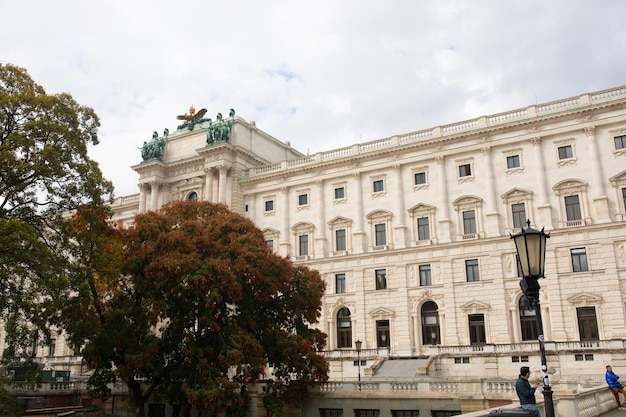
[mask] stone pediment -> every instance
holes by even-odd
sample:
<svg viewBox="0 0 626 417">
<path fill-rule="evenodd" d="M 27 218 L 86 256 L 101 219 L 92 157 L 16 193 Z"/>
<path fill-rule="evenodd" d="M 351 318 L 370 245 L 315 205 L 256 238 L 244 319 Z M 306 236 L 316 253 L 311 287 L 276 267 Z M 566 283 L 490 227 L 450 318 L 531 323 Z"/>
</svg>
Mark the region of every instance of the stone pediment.
<svg viewBox="0 0 626 417">
<path fill-rule="evenodd" d="M 369 313 L 370 317 L 375 318 L 381 319 L 384 318 L 390 318 L 394 316 L 395 316 L 395 312 L 391 310 L 381 307 L 373 309 Z"/>
<path fill-rule="evenodd" d="M 460 308 L 464 311 L 471 312 L 475 313 L 479 311 L 485 311 L 489 309 L 490 305 L 479 301 L 473 300 L 471 301 L 466 303 L 460 306 Z"/>
<path fill-rule="evenodd" d="M 482 203 L 483 200 L 479 197 L 475 196 L 463 196 L 458 198 L 452 202 L 452 205 L 457 206 L 469 205 L 473 205 Z"/>
<path fill-rule="evenodd" d="M 626 171 L 622 171 L 622 172 L 614 176 L 609 179 L 610 182 L 615 185 L 619 185 L 626 184 Z"/>
<path fill-rule="evenodd" d="M 602 301 L 602 297 L 596 294 L 585 292 L 581 292 L 572 296 L 567 299 L 571 304 L 576 305 L 585 306 L 598 304 Z"/>
<path fill-rule="evenodd" d="M 436 207 L 427 204 L 421 203 L 419 203 L 409 209 L 408 208 L 408 212 L 414 212 L 421 211 L 419 212 L 426 211 L 435 211 Z"/>
<path fill-rule="evenodd" d="M 505 200 L 531 196 L 533 193 L 532 191 L 518 188 L 514 188 L 501 195 L 501 198 Z"/>
<path fill-rule="evenodd" d="M 352 222 L 352 220 L 341 216 L 338 216 L 327 222 L 329 225 L 338 224 L 351 224 Z"/>
</svg>

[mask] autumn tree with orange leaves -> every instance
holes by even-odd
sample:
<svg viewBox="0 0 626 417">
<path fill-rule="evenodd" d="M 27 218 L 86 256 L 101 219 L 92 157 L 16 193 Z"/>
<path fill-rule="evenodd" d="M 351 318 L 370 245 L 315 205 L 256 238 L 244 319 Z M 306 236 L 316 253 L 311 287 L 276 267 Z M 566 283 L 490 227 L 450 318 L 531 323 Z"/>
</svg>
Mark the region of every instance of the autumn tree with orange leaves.
<svg viewBox="0 0 626 417">
<path fill-rule="evenodd" d="M 144 416 L 144 406 L 152 393 L 158 391 L 172 403 L 181 405 L 181 416 L 188 416 L 192 406 L 209 416 L 225 410 L 231 416 L 242 415 L 246 405 L 250 386 L 260 381 L 268 381 L 266 388 L 268 413 L 277 414 L 284 401 L 298 401 L 306 396 L 307 388 L 327 379 L 328 365 L 320 353 L 325 345 L 325 335 L 311 326 L 319 319 L 325 285 L 318 272 L 295 266 L 288 260 L 274 254 L 268 249 L 262 233 L 251 221 L 229 211 L 226 206 L 211 202 L 173 202 L 158 211 L 137 215 L 134 227 L 124 230 L 101 226 L 107 223 L 101 213 L 87 210 L 76 215 L 71 222 L 79 255 L 84 259 L 84 267 L 76 270 L 70 291 L 74 295 L 62 310 L 61 323 L 75 345 L 82 346 L 86 360 L 95 370 L 91 383 L 97 393 L 106 394 L 106 384 L 116 379 L 127 384 L 137 417 Z"/>
</svg>

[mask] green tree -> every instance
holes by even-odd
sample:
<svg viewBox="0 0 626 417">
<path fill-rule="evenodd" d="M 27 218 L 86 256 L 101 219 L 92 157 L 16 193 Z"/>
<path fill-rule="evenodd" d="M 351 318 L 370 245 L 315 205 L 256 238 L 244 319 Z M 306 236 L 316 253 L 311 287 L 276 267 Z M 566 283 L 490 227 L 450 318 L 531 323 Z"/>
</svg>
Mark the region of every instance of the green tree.
<svg viewBox="0 0 626 417">
<path fill-rule="evenodd" d="M 97 163 L 87 156 L 87 147 L 98 143 L 97 130 L 100 121 L 92 109 L 77 104 L 69 94 L 49 95 L 31 79 L 26 70 L 10 64 L 0 64 L 0 318 L 4 323 L 7 348 L 3 354 L 3 361 L 30 355 L 33 342 L 42 333 L 47 336 L 44 305 L 47 300 L 43 295 L 63 288 L 63 270 L 67 260 L 63 250 L 64 240 L 60 232 L 63 213 L 73 210 L 80 204 L 87 203 L 99 205 L 103 203 L 103 197 L 112 192 L 112 184 L 103 178 Z"/>
<path fill-rule="evenodd" d="M 77 243 L 75 257 L 80 260 L 70 280 L 70 293 L 75 295 L 62 311 L 61 320 L 73 343 L 84 347 L 85 358 L 95 370 L 91 383 L 105 393 L 105 384 L 117 378 L 128 386 L 138 417 L 143 416 L 144 404 L 156 389 L 182 407 L 184 416 L 193 405 L 211 414 L 226 409 L 229 415 L 238 415 L 245 407 L 249 385 L 270 378 L 271 409 L 279 409 L 284 399 L 299 400 L 306 394 L 306 388 L 327 379 L 327 363 L 319 353 L 325 345 L 325 334 L 311 327 L 319 318 L 324 284 L 318 273 L 292 264 L 268 250 L 262 233 L 248 220 L 231 212 L 223 205 L 200 202 L 175 202 L 164 207 L 158 212 L 150 212 L 136 216 L 134 227 L 124 231 L 105 226 L 105 212 L 81 209 L 70 223 Z M 120 250 L 122 262 L 115 262 Z"/>
</svg>

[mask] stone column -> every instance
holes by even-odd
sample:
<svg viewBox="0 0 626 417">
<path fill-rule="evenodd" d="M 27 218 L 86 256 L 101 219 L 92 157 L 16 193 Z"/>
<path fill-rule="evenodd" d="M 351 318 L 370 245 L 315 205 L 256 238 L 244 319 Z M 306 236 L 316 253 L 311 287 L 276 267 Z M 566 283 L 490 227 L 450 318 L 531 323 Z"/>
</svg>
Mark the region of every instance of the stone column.
<svg viewBox="0 0 626 417">
<path fill-rule="evenodd" d="M 221 203 L 226 204 L 226 187 L 227 173 L 229 168 L 223 165 L 218 168 L 219 173 L 218 188 L 218 202 Z"/>
<path fill-rule="evenodd" d="M 140 191 L 139 202 L 139 207 L 138 212 L 141 213 L 145 213 L 146 209 L 146 191 L 147 189 L 146 184 L 139 183 L 138 186 Z"/>
<path fill-rule="evenodd" d="M 151 191 L 150 210 L 155 212 L 158 208 L 158 194 L 160 183 L 156 181 L 151 181 L 153 182 L 150 182 L 151 187 Z"/>
<path fill-rule="evenodd" d="M 356 213 L 355 224 L 355 229 L 353 233 L 354 253 L 363 253 L 365 245 L 365 232 L 363 228 L 363 217 L 364 219 L 362 199 L 363 200 L 362 192 L 361 177 L 361 172 L 354 172 L 353 176 L 355 184 L 354 190 L 355 196 L 355 208 L 354 212 Z M 346 190 L 347 193 L 350 190 Z"/>
<path fill-rule="evenodd" d="M 317 212 L 317 223 L 316 227 L 315 236 L 316 254 L 321 254 L 321 256 L 326 256 L 327 252 L 327 247 L 326 243 L 327 241 L 326 237 L 328 232 L 325 222 L 325 211 L 326 211 L 324 191 L 324 180 L 317 180 L 316 182 L 318 189 L 318 195 L 317 199 L 320 208 Z M 309 200 L 311 197 L 309 195 Z M 333 238 L 331 235 L 331 239 Z"/>
<path fill-rule="evenodd" d="M 407 240 L 406 237 L 405 212 L 405 194 L 403 190 L 402 173 L 402 164 L 397 164 L 393 166 L 395 175 L 396 187 L 396 198 L 392 200 L 395 204 L 394 212 L 396 219 L 396 224 L 393 226 L 394 232 L 393 244 L 394 248 L 405 248 Z"/>
<path fill-rule="evenodd" d="M 605 193 L 602 169 L 602 164 L 599 155 L 598 147 L 595 135 L 595 126 L 591 126 L 584 129 L 585 132 L 589 141 L 590 160 L 592 168 L 591 179 L 592 181 L 590 194 L 596 211 L 596 223 L 606 223 L 610 222 L 609 207 L 609 203 L 608 198 Z"/>
<path fill-rule="evenodd" d="M 496 205 L 496 197 L 495 185 L 491 155 L 491 150 L 489 146 L 485 146 L 481 150 L 483 154 L 484 166 L 486 169 L 486 177 L 487 181 L 486 194 L 485 221 L 486 219 L 485 230 L 488 237 L 500 236 L 499 227 L 499 216 Z"/>
<path fill-rule="evenodd" d="M 212 168 L 205 168 L 204 173 L 205 171 L 205 193 L 204 200 L 210 202 L 212 201 L 213 197 L 213 179 L 214 181 L 213 175 L 214 169 Z"/>
<path fill-rule="evenodd" d="M 282 199 L 282 206 L 278 207 L 279 206 L 275 207 L 275 210 L 284 210 L 284 211 L 281 217 L 282 221 L 282 225 L 280 233 L 279 244 L 281 248 L 280 254 L 283 256 L 290 255 L 294 255 L 290 253 L 290 239 L 291 235 L 289 225 L 290 227 L 290 220 L 289 197 L 289 187 L 282 187 L 281 189 L 283 198 Z M 278 206 L 278 200 L 274 203 Z"/>
<path fill-rule="evenodd" d="M 440 211 L 437 215 L 439 224 L 439 232 L 437 238 L 439 239 L 439 243 L 447 243 L 451 242 L 451 222 L 449 215 L 448 186 L 445 165 L 445 158 L 442 156 L 437 156 L 436 161 L 439 168 L 440 193 L 439 194 L 440 198 L 437 207 Z M 427 181 L 429 181 L 430 186 L 436 186 L 432 182 L 432 175 Z"/>
<path fill-rule="evenodd" d="M 537 179 L 537 188 L 539 205 L 537 207 L 539 213 L 539 219 L 532 222 L 539 227 L 543 227 L 547 230 L 553 229 L 552 222 L 551 208 L 549 201 L 546 184 L 545 169 L 543 158 L 542 141 L 540 137 L 535 137 L 530 139 L 534 149 L 534 158 L 537 165 L 534 173 Z M 531 213 L 526 214 L 530 220 Z"/>
</svg>

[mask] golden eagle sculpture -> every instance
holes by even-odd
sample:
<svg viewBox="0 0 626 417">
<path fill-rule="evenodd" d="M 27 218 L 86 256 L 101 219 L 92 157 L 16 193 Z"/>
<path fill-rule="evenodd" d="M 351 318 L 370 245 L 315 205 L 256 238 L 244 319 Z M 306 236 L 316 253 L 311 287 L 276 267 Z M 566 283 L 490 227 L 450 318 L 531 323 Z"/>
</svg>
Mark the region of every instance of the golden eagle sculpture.
<svg viewBox="0 0 626 417">
<path fill-rule="evenodd" d="M 192 105 L 189 110 L 189 112 L 182 115 L 178 115 L 177 118 L 179 120 L 184 120 L 185 122 L 177 127 L 181 129 L 185 127 L 189 127 L 187 128 L 192 131 L 196 123 L 201 123 L 203 116 L 207 113 L 207 109 L 203 108 L 196 113 L 194 106 Z"/>
</svg>

